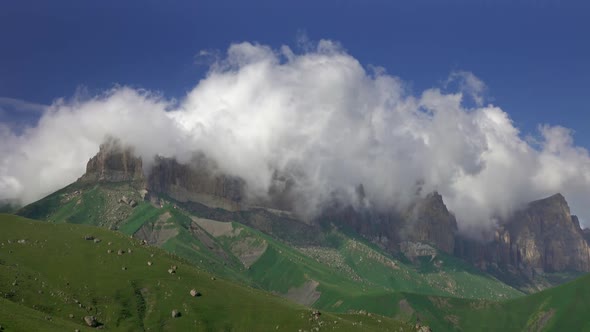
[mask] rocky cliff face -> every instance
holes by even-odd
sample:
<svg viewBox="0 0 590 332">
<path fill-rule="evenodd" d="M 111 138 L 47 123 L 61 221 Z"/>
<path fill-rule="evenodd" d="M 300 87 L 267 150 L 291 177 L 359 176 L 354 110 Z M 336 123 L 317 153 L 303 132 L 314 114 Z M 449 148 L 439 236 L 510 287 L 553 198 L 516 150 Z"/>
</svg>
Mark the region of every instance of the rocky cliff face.
<svg viewBox="0 0 590 332">
<path fill-rule="evenodd" d="M 187 164 L 180 164 L 174 159 L 157 157 L 145 176 L 142 167 L 142 160 L 134 155 L 132 148 L 126 147 L 118 140 L 114 138 L 109 138 L 101 145 L 98 153 L 88 161 L 86 172 L 78 181 L 83 182 L 113 182 L 132 181 L 153 193 L 164 194 L 180 202 L 197 202 L 210 207 L 221 208 L 232 211 L 239 209 L 242 202 L 245 184 L 242 180 L 219 173 L 216 169 L 215 164 L 200 154 Z"/>
<path fill-rule="evenodd" d="M 134 156 L 132 148 L 126 148 L 117 139 L 110 139 L 101 145 L 99 153 L 88 162 L 86 174 L 80 178 L 81 182 L 103 181 L 108 182 L 134 181 L 152 193 L 165 195 L 179 202 L 195 202 L 209 207 L 235 211 L 247 209 L 245 202 L 245 182 L 239 178 L 226 175 L 219 171 L 214 162 L 202 155 L 196 155 L 188 164 L 180 164 L 174 159 L 157 157 L 145 176 L 142 169 L 142 160 Z M 369 210 L 359 211 L 349 207 L 336 207 L 328 210 L 324 216 L 334 220 L 336 224 L 343 224 L 353 228 L 360 234 L 380 244 L 385 248 L 393 252 L 400 251 L 400 243 L 405 241 L 425 243 L 432 245 L 445 252 L 452 253 L 454 249 L 455 234 L 457 230 L 455 218 L 447 209 L 439 193 L 432 193 L 423 198 L 417 198 L 415 203 L 403 211 L 378 212 Z M 281 187 L 288 188 L 282 191 L 269 190 L 269 200 L 262 205 L 270 209 L 289 210 L 293 207 L 287 179 L 287 185 Z"/>
<path fill-rule="evenodd" d="M 491 243 L 476 242 L 457 236 L 457 224 L 455 218 L 445 206 L 442 196 L 435 192 L 423 197 L 417 197 L 415 203 L 403 210 L 377 211 L 335 205 L 327 209 L 318 220 L 328 220 L 335 224 L 348 227 L 392 252 L 399 252 L 401 242 L 425 243 L 467 260 L 484 269 L 492 266 L 509 268 L 532 273 L 536 271 L 590 271 L 590 231 L 581 230 L 577 217 L 571 215 L 565 198 L 559 194 L 529 204 L 507 220 L 503 221 L 496 231 L 494 239 Z M 195 202 L 210 207 L 234 211 L 248 209 L 244 203 L 246 186 L 243 180 L 223 174 L 212 161 L 199 154 L 189 163 L 181 164 L 174 159 L 156 158 L 146 177 L 143 172 L 141 159 L 134 156 L 132 149 L 123 146 L 116 139 L 110 139 L 101 145 L 99 153 L 88 162 L 86 174 L 79 179 L 83 182 L 102 181 L 112 182 L 131 181 L 153 193 L 162 194 L 180 202 Z M 281 209 L 290 206 L 289 191 L 285 189 L 275 194 L 270 190 L 271 199 L 267 203 L 269 209 Z M 362 185 L 358 194 L 363 196 Z"/>
<path fill-rule="evenodd" d="M 205 157 L 201 155 L 196 157 L 188 164 L 180 164 L 176 160 L 167 158 L 156 158 L 156 162 L 150 171 L 148 178 L 148 189 L 154 192 L 165 194 L 174 199 L 181 202 L 185 202 L 189 201 L 201 203 L 210 207 L 221 208 L 232 211 L 239 210 L 243 201 L 244 195 L 245 185 L 244 181 L 238 178 L 225 175 L 217 171 L 215 165 Z"/>
<path fill-rule="evenodd" d="M 402 211 L 377 212 L 373 211 L 358 211 L 351 208 L 335 208 L 328 211 L 322 218 L 327 218 L 337 224 L 343 224 L 392 252 L 398 252 L 402 243 L 406 242 L 430 244 L 447 253 L 453 253 L 457 228 L 455 217 L 449 212 L 444 203 L 441 195 L 435 192 L 423 198 L 418 198 L 414 204 Z"/>
<path fill-rule="evenodd" d="M 569 271 L 590 271 L 590 248 L 584 237 L 584 233 L 580 227 L 577 217 L 571 215 L 567 202 L 561 194 L 557 194 L 550 197 L 530 203 L 507 220 L 496 230 L 494 240 L 488 244 L 483 244 L 463 239 L 458 240 L 456 254 L 471 261 L 480 267 L 485 268 L 490 265 L 517 269 L 530 274 L 536 271 L 552 272 Z"/>
<path fill-rule="evenodd" d="M 419 200 L 411 207 L 406 211 L 404 220 L 405 220 L 402 230 L 402 237 L 409 241 L 429 243 L 434 245 L 439 249 L 448 253 L 454 253 L 455 237 L 457 230 L 457 225 L 455 217 L 449 211 L 444 203 L 441 195 L 436 192 L 434 192 Z"/>
<path fill-rule="evenodd" d="M 88 161 L 85 174 L 78 180 L 82 182 L 100 182 L 143 181 L 144 177 L 142 166 L 142 160 L 134 155 L 132 148 L 123 146 L 119 140 L 112 138 L 108 138 L 100 147 L 99 153 Z"/>
<path fill-rule="evenodd" d="M 585 271 L 590 271 L 590 249 L 583 236 L 577 217 L 571 216 L 569 207 L 564 197 L 559 193 L 548 198 L 530 203 L 527 208 L 519 212 L 506 224 L 504 234 L 511 234 L 511 242 L 517 249 L 519 261 L 535 268 L 542 268 L 546 271 L 562 271 L 566 270 Z"/>
</svg>

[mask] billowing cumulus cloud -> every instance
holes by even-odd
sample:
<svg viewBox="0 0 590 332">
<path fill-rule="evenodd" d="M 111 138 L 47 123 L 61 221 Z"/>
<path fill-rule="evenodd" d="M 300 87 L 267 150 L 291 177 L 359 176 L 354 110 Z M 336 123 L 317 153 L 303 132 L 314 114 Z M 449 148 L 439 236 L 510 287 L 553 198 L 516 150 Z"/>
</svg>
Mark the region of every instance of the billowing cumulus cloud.
<svg viewBox="0 0 590 332">
<path fill-rule="evenodd" d="M 211 65 L 209 73 L 182 100 L 172 101 L 146 91 L 118 87 L 89 99 L 58 100 L 46 110 L 37 125 L 18 133 L 5 126 L 0 128 L 0 199 L 19 197 L 25 203 L 33 201 L 75 180 L 83 174 L 86 161 L 95 154 L 106 135 L 118 136 L 148 162 L 157 154 L 188 161 L 193 152 L 200 151 L 216 161 L 222 171 L 245 179 L 250 197 L 264 197 L 277 172 L 293 179 L 299 213 L 312 217 L 333 197 L 355 203 L 355 188 L 362 183 L 367 197 L 366 203 L 378 209 L 404 206 L 419 192 L 423 194 L 436 190 L 442 194 L 449 208 L 456 214 L 461 230 L 477 232 L 493 226 L 497 217 L 505 216 L 523 203 L 561 191 L 584 222 L 590 215 L 590 208 L 585 199 L 590 196 L 590 158 L 587 151 L 574 145 L 571 131 L 561 127 L 541 126 L 535 144 L 521 137 L 507 113 L 497 106 L 486 105 L 483 94 L 486 85 L 470 72 L 457 72 L 449 75 L 457 89 L 450 93 L 434 88 L 415 94 L 410 93 L 402 80 L 379 69 L 366 68 L 334 42 L 322 41 L 298 54 L 285 45 L 278 50 L 262 45 L 244 43 L 231 45 L 225 56 Z M 466 97 L 476 102 L 467 108 Z"/>
</svg>

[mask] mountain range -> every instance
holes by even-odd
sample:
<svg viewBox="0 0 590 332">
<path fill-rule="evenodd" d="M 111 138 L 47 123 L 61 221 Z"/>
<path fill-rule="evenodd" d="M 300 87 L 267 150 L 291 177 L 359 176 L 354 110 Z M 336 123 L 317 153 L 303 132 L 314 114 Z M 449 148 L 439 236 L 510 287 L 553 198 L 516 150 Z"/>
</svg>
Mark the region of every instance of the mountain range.
<svg viewBox="0 0 590 332">
<path fill-rule="evenodd" d="M 98 154 L 88 161 L 85 174 L 72 184 L 17 211 L 19 216 L 56 223 L 81 224 L 101 227 L 130 236 L 138 243 L 162 248 L 177 259 L 239 287 L 252 287 L 325 312 L 381 315 L 417 329 L 427 325 L 435 331 L 473 328 L 476 323 L 468 317 L 505 317 L 493 325 L 505 328 L 540 330 L 559 326 L 554 321 L 562 309 L 545 305 L 529 307 L 516 322 L 506 311 L 520 301 L 528 303 L 553 290 L 537 292 L 572 280 L 590 270 L 590 231 L 581 229 L 578 218 L 571 214 L 565 198 L 559 194 L 529 203 L 498 222 L 498 226 L 488 240 L 476 240 L 459 232 L 456 219 L 438 192 L 417 195 L 408 206 L 377 210 L 363 204 L 347 205 L 336 200 L 311 219 L 300 215 L 294 203 L 293 181 L 277 173 L 266 197 L 249 197 L 245 180 L 224 173 L 204 154 L 196 154 L 188 163 L 162 157 L 144 161 L 135 155 L 133 149 L 112 138 L 101 145 Z M 360 183 L 355 193 L 360 204 L 365 199 L 364 188 Z M 488 313 L 490 306 L 499 308 L 497 313 Z M 106 326 L 119 327 L 113 319 Z"/>
</svg>

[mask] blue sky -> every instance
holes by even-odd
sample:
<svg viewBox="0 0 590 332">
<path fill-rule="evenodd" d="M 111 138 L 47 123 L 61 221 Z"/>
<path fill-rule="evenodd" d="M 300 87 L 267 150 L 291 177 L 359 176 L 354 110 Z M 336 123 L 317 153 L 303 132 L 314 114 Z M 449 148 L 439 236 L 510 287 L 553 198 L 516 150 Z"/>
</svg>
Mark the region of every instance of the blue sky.
<svg viewBox="0 0 590 332">
<path fill-rule="evenodd" d="M 0 97 L 47 105 L 56 98 L 72 96 L 78 87 L 85 87 L 92 94 L 120 84 L 160 91 L 167 97 L 181 97 L 202 78 L 207 68 L 195 62 L 195 56 L 201 50 L 226 50 L 231 42 L 251 41 L 278 47 L 283 44 L 296 45 L 298 36 L 304 33 L 312 40 L 327 39 L 339 41 L 347 51 L 364 65 L 378 65 L 409 83 L 416 93 L 433 86 L 440 86 L 454 70 L 471 71 L 487 84 L 489 100 L 510 114 L 517 127 L 527 133 L 534 131 L 538 124 L 549 123 L 575 129 L 576 144 L 590 148 L 590 134 L 588 130 L 590 63 L 590 6 L 588 2 L 544 1 L 469 1 L 465 0 L 437 1 L 139 1 L 25 1 L 4 2 L 0 6 Z M 0 121 L 10 122 L 21 115 L 27 122 L 32 119 L 31 112 L 20 113 L 4 105 L 5 112 Z"/>
<path fill-rule="evenodd" d="M 534 0 L 292 1 L 78 1 L 41 1 L 20 0 L 0 4 L 0 173 L 0 199 L 16 199 L 27 204 L 76 180 L 107 135 L 113 135 L 132 147 L 146 161 L 158 154 L 188 161 L 196 150 L 212 158 L 223 171 L 245 180 L 253 198 L 266 194 L 275 172 L 290 174 L 299 181 L 301 213 L 311 215 L 334 193 L 343 193 L 343 201 L 356 197 L 345 195 L 362 183 L 371 201 L 382 208 L 411 201 L 418 182 L 424 192 L 439 191 L 465 230 L 491 228 L 497 215 L 506 215 L 526 202 L 562 192 L 584 225 L 590 226 L 590 134 L 588 130 L 590 62 L 590 4 L 580 1 Z M 212 71 L 198 55 L 203 49 L 220 55 Z M 471 107 L 482 97 L 480 80 L 487 84 L 483 100 L 498 107 Z M 472 98 L 460 104 L 458 90 Z M 53 102 L 52 113 L 43 111 Z M 575 130 L 573 145 L 569 129 Z"/>
</svg>

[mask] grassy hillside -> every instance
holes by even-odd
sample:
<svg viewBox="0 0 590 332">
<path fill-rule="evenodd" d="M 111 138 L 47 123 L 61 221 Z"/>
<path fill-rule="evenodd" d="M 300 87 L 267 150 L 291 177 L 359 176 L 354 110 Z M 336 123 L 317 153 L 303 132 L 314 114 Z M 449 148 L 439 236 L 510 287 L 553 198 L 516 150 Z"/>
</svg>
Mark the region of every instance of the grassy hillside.
<svg viewBox="0 0 590 332">
<path fill-rule="evenodd" d="M 236 222 L 216 222 L 202 217 L 217 216 L 228 219 L 227 213 L 202 207 L 196 212 L 190 212 L 181 204 L 165 198 L 150 202 L 142 199 L 138 189 L 131 183 L 104 183 L 87 186 L 76 183 L 22 209 L 19 213 L 32 218 L 39 218 L 55 222 L 81 223 L 116 229 L 125 234 L 148 240 L 152 244 L 160 247 L 223 278 L 279 294 L 299 303 L 333 311 L 344 312 L 364 310 L 385 315 L 397 315 L 400 311 L 399 301 L 382 301 L 375 305 L 375 298 L 384 297 L 397 298 L 400 292 L 432 295 L 495 300 L 522 296 L 518 291 L 452 257 L 439 253 L 434 259 L 430 257 L 412 262 L 392 257 L 377 247 L 352 233 L 323 227 L 320 245 L 296 245 L 307 241 L 301 238 L 308 233 L 294 231 L 277 221 L 254 217 L 254 223 L 262 229 L 269 229 L 267 224 L 274 222 L 274 226 L 268 234 Z M 132 207 L 120 201 L 122 197 L 136 200 L 139 205 Z M 289 233 L 289 237 L 281 236 L 282 233 Z M 244 215 L 235 215 L 237 220 Z"/>
<path fill-rule="evenodd" d="M 373 244 L 350 232 L 324 227 L 319 245 L 308 244 L 298 237 L 305 236 L 305 232 L 293 233 L 275 220 L 275 228 L 268 231 L 268 219 L 254 219 L 268 234 L 238 222 L 231 222 L 226 211 L 208 210 L 203 206 L 196 212 L 166 198 L 150 202 L 142 199 L 138 190 L 131 182 L 88 186 L 72 185 L 20 210 L 20 214 L 52 221 L 47 227 L 87 227 L 61 223 L 95 225 L 120 231 L 110 235 L 130 242 L 129 236 L 147 240 L 174 255 L 159 253 L 169 259 L 182 258 L 186 267 L 195 266 L 205 275 L 212 273 L 222 279 L 251 287 L 246 290 L 269 296 L 253 289 L 266 290 L 300 303 L 345 317 L 352 313 L 359 319 L 371 319 L 370 312 L 401 320 L 414 322 L 418 320 L 428 323 L 436 331 L 459 330 L 541 330 L 545 328 L 557 330 L 562 326 L 571 326 L 578 330 L 587 328 L 576 313 L 586 309 L 583 299 L 589 292 L 581 282 L 562 286 L 565 291 L 551 290 L 527 297 L 509 286 L 453 257 L 437 252 L 435 257 L 419 257 L 413 261 L 400 257 L 392 257 Z M 145 287 L 134 283 L 126 293 L 130 297 Z M 122 197 L 136 200 L 136 207 L 120 201 Z M 58 317 L 50 321 L 59 324 L 71 322 L 63 317 Z M 294 307 L 290 302 L 272 297 L 274 302 Z M 30 315 L 37 315 L 43 303 L 36 306 Z M 126 319 L 117 318 L 117 326 L 124 326 Z M 119 274 L 131 271 L 128 266 L 126 271 L 117 271 L 123 267 L 113 267 Z M 130 327 L 139 324 L 140 320 L 129 320 Z M 223 222 L 204 218 L 220 216 Z M 46 319 L 42 310 L 39 317 L 41 322 Z M 112 293 L 105 298 L 121 296 Z M 157 249 L 141 247 L 149 252 Z M 125 307 L 138 303 L 131 301 Z M 158 319 L 167 318 L 169 312 Z M 160 273 L 167 274 L 164 268 Z"/>
<path fill-rule="evenodd" d="M 421 320 L 437 331 L 461 330 L 466 331 L 590 331 L 590 323 L 586 316 L 590 309 L 590 275 L 570 283 L 532 295 L 499 302 L 425 295 L 416 293 L 381 291 L 368 287 L 360 291 L 353 288 L 338 293 L 337 287 L 353 287 L 344 279 L 320 285 L 317 290 L 328 294 L 317 302 L 323 313 L 316 321 L 309 309 L 268 293 L 214 277 L 201 266 L 195 266 L 160 249 L 144 245 L 122 234 L 90 226 L 38 222 L 10 215 L 0 215 L 0 324 L 6 331 L 57 331 L 85 329 L 83 316 L 94 315 L 107 330 L 233 330 L 237 331 L 262 330 L 309 330 L 318 327 L 341 330 L 356 330 L 397 331 L 401 328 L 411 330 L 411 326 L 400 322 Z M 290 278 L 295 284 L 307 279 L 306 275 L 287 270 L 292 276 L 269 276 L 259 279 L 279 283 L 271 287 L 288 288 Z M 254 263 L 248 273 L 257 274 L 257 264 L 276 264 L 277 258 Z M 389 318 L 366 313 L 383 311 L 385 307 Z M 293 252 L 279 257 L 295 256 L 305 260 L 307 256 Z M 201 293 L 201 297 L 191 297 L 189 291 L 194 288 Z M 100 239 L 98 243 L 84 239 L 88 234 Z M 171 310 L 179 310 L 182 317 L 172 318 Z M 278 247 L 268 252 L 270 258 L 283 248 Z M 176 273 L 170 274 L 167 269 L 177 265 Z M 354 309 L 354 314 L 333 313 L 329 311 L 345 312 Z M 126 251 L 119 256 L 118 250 Z"/>
<path fill-rule="evenodd" d="M 217 331 L 310 330 L 315 327 L 343 330 L 356 330 L 361 325 L 364 330 L 389 331 L 409 328 L 409 326 L 391 319 L 372 315 L 323 313 L 316 320 L 309 309 L 262 291 L 241 286 L 220 278 L 215 279 L 211 274 L 157 248 L 146 246 L 122 234 L 90 226 L 39 222 L 9 215 L 0 215 L 0 324 L 4 329 L 12 331 L 53 330 L 57 331 L 85 329 L 83 316 L 94 315 L 106 329 L 131 331 L 144 330 L 182 331 L 186 330 Z M 188 293 L 193 287 L 203 295 L 195 298 Z M 182 315 L 176 319 L 172 317 L 171 310 L 178 310 Z M 101 241 L 85 240 L 86 235 L 91 235 Z M 167 271 L 173 266 L 177 267 L 176 273 L 171 274 Z"/>
<path fill-rule="evenodd" d="M 496 304 L 491 304 L 479 310 L 468 309 L 458 310 L 458 314 L 464 317 L 462 325 L 465 330 L 496 331 L 500 330 L 507 331 L 590 331 L 590 320 L 588 316 L 590 309 L 590 274 L 571 282 L 525 297 Z M 481 322 L 486 322 L 483 326 Z"/>
<path fill-rule="evenodd" d="M 406 294 L 409 303 L 414 311 L 423 315 L 423 320 L 428 321 L 435 331 L 533 331 L 590 331 L 590 321 L 587 316 L 590 311 L 590 274 L 571 282 L 527 296 L 498 302 L 483 300 L 470 300 L 453 298 L 433 297 L 427 297 L 416 294 Z"/>
</svg>

